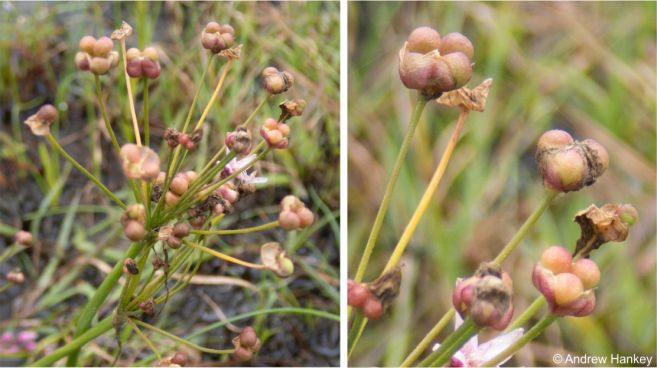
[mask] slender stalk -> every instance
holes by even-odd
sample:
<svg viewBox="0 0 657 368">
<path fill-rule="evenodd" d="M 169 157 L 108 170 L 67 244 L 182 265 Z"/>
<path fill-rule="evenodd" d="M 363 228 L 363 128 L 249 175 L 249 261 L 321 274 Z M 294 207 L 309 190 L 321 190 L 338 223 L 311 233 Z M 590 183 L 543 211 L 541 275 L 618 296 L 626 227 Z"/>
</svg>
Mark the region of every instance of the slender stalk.
<svg viewBox="0 0 657 368">
<path fill-rule="evenodd" d="M 222 148 L 218 150 L 215 154 L 206 164 L 202 169 L 200 172 L 201 175 L 211 169 L 213 165 L 215 165 L 219 159 L 226 151 L 226 146 L 223 146 Z"/>
<path fill-rule="evenodd" d="M 249 116 L 246 121 L 241 124 L 240 127 L 247 128 L 248 128 L 249 123 L 253 120 L 255 116 L 259 111 L 265 104 L 267 102 L 271 95 L 267 94 L 266 96 L 255 109 Z"/>
<path fill-rule="evenodd" d="M 360 338 L 368 320 L 365 316 L 359 313 L 355 317 L 350 330 L 348 338 L 348 359 L 352 354 Z"/>
<path fill-rule="evenodd" d="M 515 249 L 531 228 L 537 221 L 545 210 L 559 193 L 559 192 L 546 189 L 546 194 L 542 202 L 528 218 L 510 241 L 505 246 L 494 260 L 493 263 L 501 265 L 503 262 L 511 253 Z"/>
<path fill-rule="evenodd" d="M 408 356 L 404 360 L 400 365 L 400 367 L 408 367 L 419 358 L 429 344 L 434 341 L 436 336 L 444 329 L 449 322 L 455 315 L 455 310 L 452 306 L 448 312 L 444 314 L 442 318 L 436 324 L 426 335 Z"/>
<path fill-rule="evenodd" d="M 181 130 L 182 134 L 186 132 L 189 125 L 197 104 L 200 93 L 201 88 L 204 83 L 206 76 L 212 65 L 215 59 L 213 54 L 211 53 L 206 67 L 203 72 L 199 83 L 197 88 L 185 121 Z"/>
<path fill-rule="evenodd" d="M 227 235 L 242 234 L 264 230 L 277 227 L 280 225 L 278 220 L 256 226 L 246 228 L 229 230 L 193 230 L 190 232 L 194 234 L 211 235 Z"/>
<path fill-rule="evenodd" d="M 112 316 L 110 315 L 90 329 L 76 337 L 71 341 L 67 343 L 63 346 L 37 361 L 30 364 L 31 366 L 48 367 L 52 367 L 60 359 L 68 355 L 69 359 L 68 366 L 75 366 L 77 365 L 75 361 L 71 362 L 70 359 L 73 355 L 77 356 L 80 348 L 90 341 L 99 336 L 112 329 Z"/>
<path fill-rule="evenodd" d="M 0 263 L 3 263 L 5 260 L 10 258 L 14 256 L 22 251 L 27 249 L 29 247 L 19 244 L 14 244 L 4 250 L 0 256 Z"/>
<path fill-rule="evenodd" d="M 47 133 L 46 137 L 53 147 L 61 155 L 65 158 L 79 170 L 83 174 L 90 180 L 100 189 L 111 199 L 124 210 L 127 206 L 111 191 L 97 178 L 92 174 L 65 151 L 51 133 Z"/>
<path fill-rule="evenodd" d="M 179 337 L 157 327 L 136 319 L 128 319 L 133 324 L 137 324 L 165 336 L 182 344 L 190 347 L 199 351 L 205 352 L 213 354 L 230 354 L 234 352 L 234 349 L 213 349 L 204 347 L 191 342 L 183 338 Z"/>
<path fill-rule="evenodd" d="M 110 136 L 111 141 L 118 155 L 120 151 L 120 146 L 117 139 L 114 131 L 108 116 L 106 108 L 104 102 L 102 98 L 102 86 L 100 78 L 97 74 L 95 77 L 96 93 L 99 103 L 99 105 L 105 126 Z"/>
<path fill-rule="evenodd" d="M 124 73 L 130 110 L 136 142 L 138 146 L 142 146 L 142 143 L 139 130 L 137 117 L 136 115 L 134 103 L 134 98 L 131 85 L 131 80 L 128 74 L 127 69 L 126 50 L 125 39 L 121 39 L 120 42 L 124 69 Z"/>
<path fill-rule="evenodd" d="M 537 313 L 546 302 L 546 299 L 541 295 L 534 300 L 531 305 L 526 308 L 521 315 L 516 318 L 506 329 L 505 332 L 507 332 L 520 327 L 526 323 L 533 316 Z"/>
<path fill-rule="evenodd" d="M 559 317 L 552 314 L 547 314 L 535 325 L 520 338 L 506 349 L 488 361 L 482 364 L 482 366 L 496 366 L 505 359 L 519 350 L 530 341 L 534 339 L 553 322 Z"/>
<path fill-rule="evenodd" d="M 92 298 L 88 300 L 77 319 L 76 328 L 74 336 L 74 340 L 84 334 L 88 329 L 94 316 L 111 291 L 122 275 L 123 261 L 119 260 L 115 265 L 111 272 L 107 275 L 105 279 L 97 289 Z M 134 258 L 138 253 L 142 245 L 139 241 L 131 244 L 123 259 L 128 258 Z M 72 350 L 67 362 L 68 366 L 76 366 L 79 353 L 79 347 Z"/>
<path fill-rule="evenodd" d="M 137 320 L 133 320 L 130 318 L 125 319 L 132 328 L 144 341 L 149 347 L 153 353 L 154 353 L 158 360 L 162 360 L 162 357 L 158 350 L 155 347 L 148 337 L 143 333 L 135 323 L 135 321 L 142 322 Z"/>
<path fill-rule="evenodd" d="M 430 354 L 421 362 L 417 365 L 422 367 L 429 366 L 436 366 L 436 362 L 443 359 L 447 355 L 448 360 L 458 348 L 464 344 L 472 335 L 473 330 L 478 331 L 479 327 L 475 325 L 471 318 L 466 318 L 461 326 L 446 338 L 440 345 L 438 349 Z"/>
<path fill-rule="evenodd" d="M 211 255 L 217 257 L 226 261 L 241 265 L 247 267 L 258 269 L 262 269 L 266 268 L 263 264 L 256 264 L 241 260 L 217 251 L 195 243 L 189 241 L 185 241 L 185 244 L 192 247 L 202 251 Z"/>
<path fill-rule="evenodd" d="M 455 147 L 465 122 L 470 110 L 462 108 L 457 122 L 451 137 L 444 151 L 440 161 L 429 184 L 422 197 L 418 205 L 395 248 L 383 272 L 384 273 L 395 267 L 398 263 L 421 219 L 428 207 L 442 178 Z"/>
<path fill-rule="evenodd" d="M 429 100 L 420 96 L 417 101 L 410 121 L 408 130 L 404 138 L 385 191 L 367 242 L 358 266 L 354 279 L 355 282 L 360 282 L 363 277 L 373 250 L 379 235 L 388 206 L 403 163 L 411 143 L 414 132 L 419 123 L 423 110 Z"/>
<path fill-rule="evenodd" d="M 143 120 L 144 138 L 145 146 L 149 146 L 150 142 L 150 134 L 149 113 L 149 88 L 148 84 L 149 84 L 148 78 L 143 77 Z"/>
<path fill-rule="evenodd" d="M 225 63 L 222 73 L 216 87 L 201 116 L 193 130 L 197 130 L 201 127 L 214 103 L 221 89 L 233 61 L 232 58 Z"/>
</svg>

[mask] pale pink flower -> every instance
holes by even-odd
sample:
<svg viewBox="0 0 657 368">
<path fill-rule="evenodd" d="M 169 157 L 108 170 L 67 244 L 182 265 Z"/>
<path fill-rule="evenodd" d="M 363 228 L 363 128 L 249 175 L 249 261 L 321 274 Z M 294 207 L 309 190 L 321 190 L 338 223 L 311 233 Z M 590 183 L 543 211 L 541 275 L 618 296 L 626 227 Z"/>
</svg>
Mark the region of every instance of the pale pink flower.
<svg viewBox="0 0 657 368">
<path fill-rule="evenodd" d="M 246 167 L 256 158 L 256 154 L 249 154 L 239 159 L 236 157 L 234 158 L 226 165 L 221 173 L 222 177 L 227 177 L 231 175 L 237 171 L 241 171 L 236 177 L 237 180 L 243 183 L 248 184 L 258 184 L 267 182 L 267 177 L 258 177 L 255 170 L 248 174 L 248 170 L 242 170 Z"/>
</svg>

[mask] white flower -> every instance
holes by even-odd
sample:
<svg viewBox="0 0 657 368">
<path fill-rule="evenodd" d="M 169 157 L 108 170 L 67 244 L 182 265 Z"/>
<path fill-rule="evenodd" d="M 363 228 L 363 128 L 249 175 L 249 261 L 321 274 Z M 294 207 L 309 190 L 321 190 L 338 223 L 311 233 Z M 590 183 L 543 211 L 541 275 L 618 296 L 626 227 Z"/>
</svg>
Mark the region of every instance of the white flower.
<svg viewBox="0 0 657 368">
<path fill-rule="evenodd" d="M 257 156 L 254 154 L 250 154 L 239 159 L 236 157 L 231 160 L 224 168 L 222 172 L 222 176 L 225 177 L 232 175 L 235 172 L 240 172 L 236 177 L 237 180 L 243 183 L 250 184 L 258 184 L 267 182 L 267 177 L 258 177 L 256 171 L 254 170 L 250 173 L 243 169 L 248 166 Z M 231 151 L 227 151 L 228 154 Z"/>
<path fill-rule="evenodd" d="M 511 331 L 505 334 L 500 335 L 482 344 L 478 344 L 478 335 L 474 336 L 453 355 L 448 366 L 455 367 L 480 367 L 482 364 L 496 356 L 522 337 L 524 329 L 519 328 Z M 464 322 L 457 312 L 455 318 L 455 331 Z M 499 366 L 511 358 L 511 355 L 496 365 Z M 432 351 L 436 351 L 439 348 L 440 344 L 435 344 Z"/>
</svg>

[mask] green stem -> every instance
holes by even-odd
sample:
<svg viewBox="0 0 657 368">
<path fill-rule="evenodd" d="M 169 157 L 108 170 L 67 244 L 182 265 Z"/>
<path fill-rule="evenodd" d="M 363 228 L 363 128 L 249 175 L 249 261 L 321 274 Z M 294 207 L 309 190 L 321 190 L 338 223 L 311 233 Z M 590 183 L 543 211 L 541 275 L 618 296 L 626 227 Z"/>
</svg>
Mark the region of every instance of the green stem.
<svg viewBox="0 0 657 368">
<path fill-rule="evenodd" d="M 411 143 L 414 132 L 419 123 L 423 111 L 428 101 L 426 98 L 420 97 L 417 101 L 410 121 L 408 130 L 404 138 L 390 177 L 384 193 L 383 199 L 379 208 L 367 242 L 356 272 L 354 279 L 355 282 L 361 282 L 368 264 L 382 226 L 384 218 L 388 208 L 389 203 L 391 199 L 393 190 L 400 174 L 401 168 Z"/>
<path fill-rule="evenodd" d="M 546 299 L 541 295 L 532 302 L 532 304 L 524 310 L 522 314 L 506 328 L 505 332 L 507 332 L 520 327 L 530 320 L 529 319 L 537 313 L 546 302 Z"/>
<path fill-rule="evenodd" d="M 431 202 L 446 169 L 455 147 L 470 110 L 462 108 L 457 122 L 453 132 L 427 188 L 424 193 L 416 209 L 403 232 L 397 244 L 394 249 L 392 254 L 382 273 L 383 274 L 394 268 L 399 262 L 405 250 L 419 223 Z"/>
<path fill-rule="evenodd" d="M 3 263 L 5 260 L 10 258 L 14 256 L 24 250 L 29 248 L 20 244 L 13 244 L 13 245 L 5 249 L 1 255 L 0 256 L 0 263 Z"/>
<path fill-rule="evenodd" d="M 247 128 L 248 128 L 248 124 L 252 121 L 257 113 L 265 104 L 271 95 L 267 94 L 267 95 L 250 115 L 244 123 L 240 125 L 240 127 Z"/>
<path fill-rule="evenodd" d="M 363 314 L 360 313 L 355 316 L 348 338 L 348 358 L 350 358 L 359 340 L 366 325 L 368 320 Z"/>
<path fill-rule="evenodd" d="M 126 85 L 128 102 L 129 102 L 129 108 L 132 120 L 133 129 L 137 145 L 142 146 L 136 113 L 134 102 L 134 97 L 132 92 L 131 79 L 128 74 L 127 69 L 126 50 L 126 46 L 125 39 L 120 39 L 120 43 L 121 53 L 123 61 L 123 65 L 124 75 Z"/>
<path fill-rule="evenodd" d="M 409 367 L 412 363 L 416 361 L 426 349 L 435 339 L 438 335 L 455 315 L 455 310 L 452 306 L 448 312 L 443 315 L 443 316 L 436 324 L 426 335 L 414 349 L 405 359 L 400 365 L 402 367 Z"/>
<path fill-rule="evenodd" d="M 128 318 L 126 319 L 128 323 L 133 329 L 145 342 L 149 347 L 153 353 L 154 353 L 158 360 L 162 360 L 162 357 L 158 350 L 155 347 L 148 337 L 143 333 L 135 323 L 135 321 L 137 322 L 141 322 L 139 321 Z"/>
<path fill-rule="evenodd" d="M 482 364 L 482 366 L 496 366 L 505 359 L 511 356 L 529 342 L 534 339 L 554 321 L 559 317 L 552 314 L 547 314 L 535 325 L 520 338 L 506 349 L 488 361 Z"/>
<path fill-rule="evenodd" d="M 277 227 L 280 225 L 278 220 L 256 226 L 246 228 L 227 230 L 193 230 L 190 232 L 194 234 L 211 235 L 229 235 L 242 234 L 264 230 Z"/>
<path fill-rule="evenodd" d="M 100 189 L 111 199 L 124 210 L 127 206 L 111 191 L 107 187 L 101 183 L 99 179 L 92 174 L 65 151 L 51 133 L 47 133 L 46 137 L 51 144 L 58 152 L 61 155 L 65 158 L 71 163 L 83 174 L 90 180 Z"/>
<path fill-rule="evenodd" d="M 143 77 L 143 116 L 144 138 L 144 145 L 148 147 L 150 143 L 149 105 L 149 95 L 148 78 Z"/>
<path fill-rule="evenodd" d="M 102 98 L 102 86 L 100 78 L 98 75 L 95 75 L 96 92 L 99 103 L 99 106 L 102 114 L 106 129 L 110 136 L 113 145 L 118 155 L 120 151 L 120 146 L 117 139 L 108 116 L 106 108 L 104 102 Z"/>
<path fill-rule="evenodd" d="M 39 360 L 31 364 L 31 366 L 36 366 L 49 367 L 54 366 L 58 360 L 68 355 L 69 359 L 68 366 L 77 366 L 76 362 L 70 360 L 74 355 L 76 358 L 80 348 L 90 341 L 113 328 L 112 321 L 112 316 L 110 315 L 90 329 L 76 337 L 65 345 Z"/>
<path fill-rule="evenodd" d="M 142 321 L 135 319 L 129 319 L 130 322 L 133 322 L 141 326 L 149 329 L 187 346 L 200 351 L 215 354 L 229 354 L 234 352 L 234 349 L 213 349 L 204 347 L 191 342 L 185 339 L 172 334 L 159 328 Z"/>
<path fill-rule="evenodd" d="M 466 318 L 461 326 L 444 340 L 438 349 L 425 358 L 418 366 L 442 366 L 453 356 L 455 352 L 480 330 L 480 327 L 476 325 L 471 318 Z"/>
<path fill-rule="evenodd" d="M 257 264 L 241 260 L 236 258 L 198 244 L 185 240 L 184 242 L 186 245 L 194 248 L 216 257 L 220 259 L 246 267 L 257 269 L 264 269 L 267 267 L 261 264 Z"/>
<path fill-rule="evenodd" d="M 141 243 L 137 242 L 131 244 L 124 257 L 116 263 L 112 271 L 107 275 L 105 279 L 98 288 L 92 297 L 86 304 L 82 310 L 77 320 L 74 339 L 78 338 L 87 331 L 92 320 L 96 313 L 122 275 L 123 259 L 128 258 L 134 258 L 140 250 Z M 76 366 L 79 353 L 79 347 L 72 350 L 66 365 L 72 366 Z"/>
<path fill-rule="evenodd" d="M 560 192 L 549 190 L 547 190 L 542 202 L 527 219 L 511 240 L 509 241 L 494 260 L 493 263 L 501 265 L 506 258 L 511 254 L 528 232 L 530 229 L 537 221 L 545 210 Z"/>
</svg>

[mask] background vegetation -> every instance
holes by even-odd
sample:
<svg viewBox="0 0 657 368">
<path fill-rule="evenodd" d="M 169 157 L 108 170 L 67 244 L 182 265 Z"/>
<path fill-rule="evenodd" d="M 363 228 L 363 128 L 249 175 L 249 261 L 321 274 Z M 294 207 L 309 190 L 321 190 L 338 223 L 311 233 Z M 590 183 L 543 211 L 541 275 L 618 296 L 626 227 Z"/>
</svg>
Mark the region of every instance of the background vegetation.
<svg viewBox="0 0 657 368">
<path fill-rule="evenodd" d="M 17 266 L 25 270 L 27 282 L 0 293 L 0 330 L 37 330 L 40 342 L 36 353 L 0 356 L 0 365 L 13 365 L 32 360 L 71 337 L 71 319 L 122 254 L 126 243 L 118 219 L 121 214 L 107 203 L 98 190 L 52 151 L 44 141 L 33 136 L 21 122 L 44 103 L 54 103 L 60 111 L 60 121 L 53 129 L 66 149 L 124 198 L 130 197 L 97 109 L 92 74 L 75 71 L 73 60 L 79 40 L 84 34 L 107 35 L 125 19 L 136 32 L 128 40 L 128 47 L 155 44 L 160 52 L 163 72 L 150 91 L 152 147 L 164 147 L 160 139 L 165 127 L 181 125 L 208 58 L 200 43 L 201 28 L 210 19 L 234 25 L 243 58 L 234 64 L 219 102 L 210 113 L 202 145 L 187 166 L 198 168 L 223 142 L 224 133 L 244 121 L 264 96 L 257 78 L 264 67 L 272 64 L 295 75 L 296 84 L 286 96 L 272 99 L 256 119 L 261 123 L 267 116 L 278 116 L 277 103 L 286 98 L 304 98 L 309 102 L 303 117 L 294 119 L 290 149 L 271 154 L 259 168 L 270 180 L 255 196 L 243 201 L 228 222 L 230 228 L 246 227 L 277 216 L 279 200 L 288 193 L 299 195 L 320 218 L 314 226 L 302 232 L 272 231 L 249 237 L 222 237 L 213 246 L 244 259 L 256 259 L 262 241 L 280 241 L 294 256 L 298 269 L 291 278 L 280 280 L 265 272 L 250 271 L 214 260 L 206 262 L 199 272 L 202 277 L 170 301 L 153 322 L 179 336 L 200 335 L 193 340 L 204 346 L 228 349 L 235 333 L 217 325 L 224 320 L 255 310 L 267 313 L 275 308 L 292 307 L 323 311 L 335 319 L 339 313 L 338 279 L 339 133 L 338 117 L 339 79 L 339 3 L 208 3 L 190 2 L 86 3 L 82 2 L 26 3 L 3 2 L 0 11 L 0 230 L 0 252 L 11 243 L 16 229 L 30 229 L 39 241 L 33 248 L 0 266 L 0 275 Z M 253 365 L 339 365 L 339 326 L 335 320 L 290 312 L 259 315 L 233 322 L 239 326 L 255 324 L 264 345 Z M 103 80 L 109 111 L 122 142 L 132 137 L 124 82 L 116 70 Z M 110 365 L 116 347 L 113 334 L 107 334 L 86 347 L 81 364 Z M 135 336 L 129 342 L 118 365 L 151 364 L 150 350 Z M 220 71 L 216 63 L 202 89 L 196 118 L 208 100 Z M 228 359 L 189 350 L 193 364 L 212 365 L 235 364 Z M 162 351 L 175 348 L 174 342 L 156 335 L 150 335 Z M 141 86 L 136 86 L 139 112 Z M 111 302 L 100 313 L 111 312 Z M 118 299 L 118 287 L 109 299 Z"/>
<path fill-rule="evenodd" d="M 554 128 L 567 130 L 578 138 L 595 138 L 610 151 L 610 168 L 593 186 L 556 200 L 505 266 L 515 280 L 515 309 L 518 314 L 539 294 L 531 284 L 531 270 L 541 251 L 553 243 L 573 247 L 580 232 L 572 217 L 590 204 L 632 203 L 642 216 L 625 243 L 610 243 L 593 255 L 603 271 L 595 313 L 587 318 L 562 318 L 541 336 L 518 353 L 508 365 L 551 365 L 554 353 L 607 355 L 614 353 L 655 356 L 656 306 L 655 190 L 656 50 L 655 3 L 400 3 L 392 3 L 350 3 L 349 14 L 349 272 L 353 277 L 411 113 L 413 93 L 403 87 L 398 77 L 398 50 L 414 27 L 428 24 L 443 34 L 458 30 L 468 36 L 475 46 L 473 87 L 488 77 L 495 79 L 484 114 L 472 112 L 434 201 L 405 254 L 401 294 L 388 316 L 369 324 L 350 364 L 396 366 L 448 309 L 455 278 L 470 275 L 480 262 L 492 259 L 539 202 L 543 191 L 534 161 L 535 143 L 542 132 Z M 395 191 L 383 231 L 364 280 L 370 281 L 380 273 L 428 182 L 455 123 L 459 111 L 431 104 L 425 111 Z"/>
</svg>

